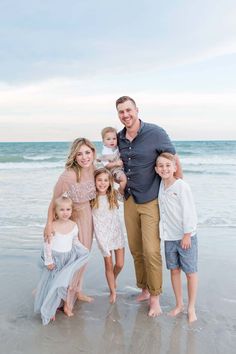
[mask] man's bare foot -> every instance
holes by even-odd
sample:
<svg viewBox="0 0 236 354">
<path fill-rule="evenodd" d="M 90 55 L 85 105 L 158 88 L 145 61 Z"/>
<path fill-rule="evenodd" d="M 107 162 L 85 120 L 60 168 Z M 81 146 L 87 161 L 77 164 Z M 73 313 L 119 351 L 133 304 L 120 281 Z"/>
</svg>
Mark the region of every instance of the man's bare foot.
<svg viewBox="0 0 236 354">
<path fill-rule="evenodd" d="M 141 302 L 149 299 L 150 298 L 150 294 L 148 290 L 146 289 L 142 289 L 141 295 L 140 293 L 136 298 L 136 301 L 139 302 Z"/>
<path fill-rule="evenodd" d="M 90 303 L 94 301 L 94 298 L 91 297 L 81 293 L 78 293 L 77 295 L 77 299 L 80 301 L 82 301 Z"/>
<path fill-rule="evenodd" d="M 184 310 L 184 305 L 180 305 L 182 306 L 177 306 L 169 312 L 168 311 L 168 316 L 174 317 L 180 313 L 182 313 Z"/>
<path fill-rule="evenodd" d="M 110 300 L 109 300 L 111 304 L 114 304 L 116 301 L 116 293 L 114 292 L 113 291 L 110 295 Z"/>
<path fill-rule="evenodd" d="M 70 309 L 66 303 L 65 302 L 63 309 L 64 313 L 69 317 L 72 317 L 74 314 Z"/>
<path fill-rule="evenodd" d="M 197 320 L 197 316 L 196 315 L 194 307 L 193 309 L 188 309 L 188 322 L 191 323 Z"/>
<path fill-rule="evenodd" d="M 159 296 L 157 296 L 151 295 L 150 298 L 150 303 L 149 301 L 150 305 L 148 315 L 150 317 L 156 317 L 163 313 L 162 312 L 159 301 Z"/>
</svg>

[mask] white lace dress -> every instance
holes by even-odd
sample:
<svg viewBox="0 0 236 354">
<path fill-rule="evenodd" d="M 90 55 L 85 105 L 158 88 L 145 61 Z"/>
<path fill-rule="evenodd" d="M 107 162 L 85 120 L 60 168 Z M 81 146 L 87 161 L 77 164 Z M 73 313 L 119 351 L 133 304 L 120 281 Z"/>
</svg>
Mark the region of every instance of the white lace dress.
<svg viewBox="0 0 236 354">
<path fill-rule="evenodd" d="M 122 226 L 119 217 L 119 212 L 117 208 L 109 209 L 109 205 L 106 195 L 102 196 L 99 196 L 99 208 L 93 208 L 92 211 L 95 237 L 97 241 L 99 247 L 104 257 L 111 256 L 110 251 L 120 249 L 125 247 L 125 239 L 124 234 L 122 230 Z"/>
</svg>

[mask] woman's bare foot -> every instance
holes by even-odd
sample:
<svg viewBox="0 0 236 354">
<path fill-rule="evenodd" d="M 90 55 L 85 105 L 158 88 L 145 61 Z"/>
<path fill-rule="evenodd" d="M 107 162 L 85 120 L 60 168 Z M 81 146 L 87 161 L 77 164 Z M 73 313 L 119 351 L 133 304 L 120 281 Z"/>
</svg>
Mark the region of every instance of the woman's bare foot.
<svg viewBox="0 0 236 354">
<path fill-rule="evenodd" d="M 196 315 L 194 307 L 193 309 L 188 309 L 188 322 L 191 323 L 197 320 L 197 316 Z"/>
<path fill-rule="evenodd" d="M 52 322 L 53 320 L 53 323 L 56 319 L 56 317 L 54 315 L 51 319 Z"/>
<path fill-rule="evenodd" d="M 168 316 L 174 317 L 180 313 L 182 313 L 184 310 L 184 305 L 180 305 L 182 306 L 177 306 L 169 312 L 168 311 Z"/>
<path fill-rule="evenodd" d="M 116 292 L 112 292 L 110 295 L 110 300 L 109 300 L 111 304 L 114 304 L 116 301 Z"/>
<path fill-rule="evenodd" d="M 94 301 L 94 298 L 93 298 L 82 293 L 78 293 L 77 295 L 77 299 L 80 301 L 82 301 L 90 303 Z"/>
<path fill-rule="evenodd" d="M 72 317 L 74 314 L 65 302 L 63 309 L 64 312 L 68 317 Z"/>
<path fill-rule="evenodd" d="M 159 296 L 150 295 L 150 299 L 149 303 L 150 305 L 148 315 L 150 317 L 156 317 L 163 313 L 162 312 L 159 301 Z"/>
<path fill-rule="evenodd" d="M 140 293 L 136 298 L 136 301 L 139 302 L 141 302 L 149 299 L 150 298 L 150 294 L 148 290 L 146 289 L 142 289 L 141 295 Z"/>
</svg>

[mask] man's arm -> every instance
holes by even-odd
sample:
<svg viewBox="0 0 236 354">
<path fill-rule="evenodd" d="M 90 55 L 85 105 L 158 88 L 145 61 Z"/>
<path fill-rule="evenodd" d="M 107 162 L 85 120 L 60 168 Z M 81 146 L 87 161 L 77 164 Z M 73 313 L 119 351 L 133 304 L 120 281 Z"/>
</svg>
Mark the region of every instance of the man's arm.
<svg viewBox="0 0 236 354">
<path fill-rule="evenodd" d="M 174 176 L 177 178 L 181 178 L 182 180 L 183 176 L 183 174 L 182 167 L 178 156 L 176 153 L 175 157 L 176 163 L 176 173 L 175 171 Z"/>
</svg>

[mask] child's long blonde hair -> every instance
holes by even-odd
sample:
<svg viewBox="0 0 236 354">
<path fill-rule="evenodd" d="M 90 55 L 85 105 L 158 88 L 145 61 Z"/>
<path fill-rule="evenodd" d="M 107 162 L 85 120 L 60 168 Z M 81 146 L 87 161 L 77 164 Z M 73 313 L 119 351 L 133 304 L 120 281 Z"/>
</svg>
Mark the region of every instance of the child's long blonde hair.
<svg viewBox="0 0 236 354">
<path fill-rule="evenodd" d="M 78 164 L 76 160 L 76 157 L 81 147 L 81 146 L 85 145 L 92 150 L 94 157 L 95 160 L 96 156 L 96 150 L 94 145 L 88 139 L 84 138 L 78 138 L 76 139 L 75 139 L 71 146 L 69 154 L 65 165 L 66 169 L 72 169 L 75 171 L 77 178 L 77 182 L 79 182 L 81 174 L 81 168 Z"/>
<path fill-rule="evenodd" d="M 100 168 L 96 170 L 95 169 L 94 175 L 95 183 L 96 185 L 96 180 L 99 175 L 103 174 L 103 173 L 107 175 L 109 179 L 109 186 L 106 192 L 106 194 L 108 201 L 109 205 L 109 209 L 119 208 L 117 197 L 117 191 L 114 189 L 113 184 L 114 182 L 113 177 L 111 173 L 108 169 L 104 168 Z M 94 208 L 99 208 L 99 196 L 97 192 L 95 199 L 91 200 L 91 207 Z"/>
</svg>

